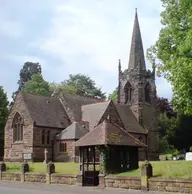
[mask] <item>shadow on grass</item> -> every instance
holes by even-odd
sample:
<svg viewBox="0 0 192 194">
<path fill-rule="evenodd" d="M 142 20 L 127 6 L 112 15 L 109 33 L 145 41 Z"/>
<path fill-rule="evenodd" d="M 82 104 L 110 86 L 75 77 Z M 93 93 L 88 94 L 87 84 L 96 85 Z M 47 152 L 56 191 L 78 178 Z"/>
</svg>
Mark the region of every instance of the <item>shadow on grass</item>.
<svg viewBox="0 0 192 194">
<path fill-rule="evenodd" d="M 156 174 L 152 176 L 155 177 L 158 178 L 156 177 L 161 177 L 163 175 L 159 173 L 160 174 Z"/>
<path fill-rule="evenodd" d="M 121 172 L 110 173 L 112 174 L 110 175 L 117 176 L 130 176 L 131 178 L 131 176 L 135 177 L 139 177 L 140 175 L 140 169 L 136 169 L 138 170 L 132 170 Z"/>
</svg>

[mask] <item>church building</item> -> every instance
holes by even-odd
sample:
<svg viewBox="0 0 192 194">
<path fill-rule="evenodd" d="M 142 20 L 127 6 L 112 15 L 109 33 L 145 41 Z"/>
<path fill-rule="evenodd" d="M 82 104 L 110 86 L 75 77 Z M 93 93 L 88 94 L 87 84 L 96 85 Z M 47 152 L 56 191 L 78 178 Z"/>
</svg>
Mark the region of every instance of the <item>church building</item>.
<svg viewBox="0 0 192 194">
<path fill-rule="evenodd" d="M 78 161 L 79 157 L 79 149 L 75 146 L 75 142 L 79 140 L 96 128 L 98 128 L 106 119 L 113 125 L 117 126 L 128 133 L 132 139 L 131 141 L 140 142 L 148 146 L 139 149 L 138 155 L 140 160 L 158 160 L 158 136 L 157 123 L 156 100 L 155 70 L 151 71 L 146 69 L 143 47 L 137 12 L 136 11 L 133 30 L 128 69 L 122 71 L 121 66 L 121 61 L 119 61 L 118 72 L 118 102 L 108 101 L 102 101 L 95 98 L 73 95 L 66 93 L 61 93 L 57 98 L 40 96 L 18 92 L 16 97 L 5 127 L 5 132 L 4 161 L 21 161 L 25 160 L 34 161 L 44 161 L 44 152 L 47 151 L 48 156 L 48 160 L 52 161 L 63 162 Z"/>
</svg>

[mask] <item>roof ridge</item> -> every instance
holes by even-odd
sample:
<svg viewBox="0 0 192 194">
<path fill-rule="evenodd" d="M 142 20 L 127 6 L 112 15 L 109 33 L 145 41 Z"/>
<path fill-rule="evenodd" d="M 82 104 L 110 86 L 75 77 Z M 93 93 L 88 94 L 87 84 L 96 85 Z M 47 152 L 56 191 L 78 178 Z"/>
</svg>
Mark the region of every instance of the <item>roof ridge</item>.
<svg viewBox="0 0 192 194">
<path fill-rule="evenodd" d="M 103 122 L 101 123 L 95 127 L 94 128 L 94 129 L 85 134 L 81 139 L 81 141 L 87 137 L 85 136 L 87 136 L 95 131 L 97 127 L 98 127 L 103 124 Z"/>
<path fill-rule="evenodd" d="M 84 106 L 90 106 L 94 105 L 107 103 L 111 101 L 112 100 L 107 100 L 109 101 L 98 102 L 89 104 L 81 105 Z"/>
<path fill-rule="evenodd" d="M 34 96 L 43 97 L 53 98 L 56 99 L 55 97 L 47 96 L 42 95 L 38 94 L 34 94 L 26 92 L 20 91 L 21 94 Z"/>
<path fill-rule="evenodd" d="M 67 92 L 63 92 L 60 94 L 66 95 L 64 94 L 68 95 L 81 97 L 87 99 L 91 99 L 100 101 L 104 101 L 104 99 L 100 98 L 100 99 L 94 96 L 84 96 L 76 94 L 72 94 Z"/>
</svg>

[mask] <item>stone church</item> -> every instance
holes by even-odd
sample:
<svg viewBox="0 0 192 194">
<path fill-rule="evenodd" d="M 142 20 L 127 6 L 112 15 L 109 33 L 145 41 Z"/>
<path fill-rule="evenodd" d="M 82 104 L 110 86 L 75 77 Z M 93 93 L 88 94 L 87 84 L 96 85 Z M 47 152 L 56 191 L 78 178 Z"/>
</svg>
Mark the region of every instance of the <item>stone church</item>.
<svg viewBox="0 0 192 194">
<path fill-rule="evenodd" d="M 124 71 L 121 70 L 121 63 L 119 60 L 118 75 L 118 102 L 108 101 L 104 101 L 94 98 L 73 95 L 66 93 L 60 93 L 58 98 L 40 96 L 19 92 L 16 96 L 14 104 L 12 108 L 5 127 L 5 136 L 4 161 L 21 161 L 25 160 L 34 161 L 44 161 L 44 151 L 47 151 L 48 160 L 64 162 L 74 161 L 78 161 L 79 152 L 78 147 L 75 147 L 75 142 L 80 139 L 85 135 L 89 133 L 107 119 L 113 124 L 124 130 L 137 140 L 147 145 L 147 148 L 139 148 L 139 159 L 143 160 L 147 159 L 152 160 L 158 160 L 158 140 L 156 104 L 156 95 L 155 74 L 154 69 L 152 72 L 146 69 L 142 40 L 140 30 L 137 13 L 136 11 L 135 17 L 132 38 L 128 68 Z"/>
</svg>

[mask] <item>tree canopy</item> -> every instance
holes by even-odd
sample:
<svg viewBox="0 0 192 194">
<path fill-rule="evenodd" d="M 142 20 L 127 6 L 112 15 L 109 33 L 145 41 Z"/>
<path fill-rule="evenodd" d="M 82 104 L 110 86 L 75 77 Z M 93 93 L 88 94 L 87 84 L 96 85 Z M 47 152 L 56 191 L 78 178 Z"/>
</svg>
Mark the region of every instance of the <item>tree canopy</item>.
<svg viewBox="0 0 192 194">
<path fill-rule="evenodd" d="M 9 101 L 8 103 L 7 95 L 4 91 L 3 87 L 1 85 L 0 87 L 0 133 L 3 133 L 6 122 L 8 115 L 8 107 Z"/>
<path fill-rule="evenodd" d="M 108 99 L 110 100 L 114 100 L 112 101 L 117 102 L 118 98 L 118 87 L 110 94 L 109 93 Z"/>
<path fill-rule="evenodd" d="M 191 126 L 192 124 L 192 116 L 190 115 L 186 115 L 182 113 L 181 113 L 179 114 L 178 115 L 176 120 L 175 118 L 175 122 L 169 127 L 168 134 L 168 139 L 169 143 L 179 150 L 185 149 L 186 151 L 190 151 L 189 150 L 192 145 L 192 140 L 191 142 L 192 136 L 192 130 Z"/>
<path fill-rule="evenodd" d="M 173 105 L 176 110 L 182 110 L 186 114 L 192 114 L 192 43 L 192 19 L 191 15 L 192 9 L 192 0 L 161 0 L 164 9 L 161 14 L 161 23 L 163 26 L 159 34 L 159 37 L 157 41 L 148 51 L 147 57 L 152 64 L 157 66 L 158 74 L 163 76 L 171 83 L 173 90 Z"/>
<path fill-rule="evenodd" d="M 73 74 L 75 75 L 70 74 L 69 77 L 69 79 L 64 81 L 62 84 L 70 86 L 73 86 L 76 90 L 76 94 L 82 96 L 88 96 L 99 97 L 103 99 L 105 99 L 106 98 L 105 93 L 102 92 L 101 89 L 96 87 L 95 81 L 92 80 L 89 76 L 82 74 Z"/>
<path fill-rule="evenodd" d="M 49 84 L 49 83 L 44 80 L 42 75 L 38 74 L 34 74 L 33 76 L 32 74 L 32 79 L 25 83 L 25 84 L 22 90 L 23 92 L 32 94 L 36 94 L 44 96 L 51 96 L 51 90 Z"/>
<path fill-rule="evenodd" d="M 171 104 L 167 98 L 159 97 L 157 97 L 157 104 L 156 104 L 160 114 L 164 114 L 165 113 L 168 118 L 176 117 L 178 115 L 176 114 L 178 113 L 174 112 L 172 104 Z"/>
<path fill-rule="evenodd" d="M 18 82 L 19 86 L 19 90 L 22 90 L 23 86 L 24 88 L 25 83 L 32 79 L 32 76 L 36 74 L 40 74 L 41 76 L 41 67 L 39 63 L 27 62 L 25 62 L 22 69 L 20 71 L 20 78 Z"/>
<path fill-rule="evenodd" d="M 57 97 L 59 94 L 60 93 L 66 92 L 67 93 L 74 95 L 77 93 L 77 89 L 72 85 L 70 85 L 63 83 L 58 84 L 56 83 L 50 83 L 50 87 L 51 91 L 53 97 Z"/>
</svg>

